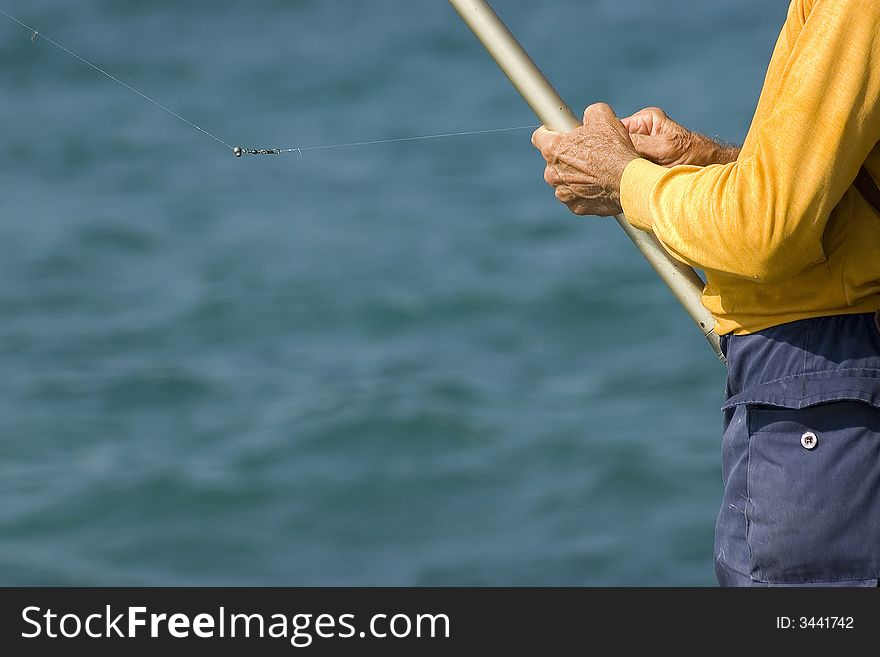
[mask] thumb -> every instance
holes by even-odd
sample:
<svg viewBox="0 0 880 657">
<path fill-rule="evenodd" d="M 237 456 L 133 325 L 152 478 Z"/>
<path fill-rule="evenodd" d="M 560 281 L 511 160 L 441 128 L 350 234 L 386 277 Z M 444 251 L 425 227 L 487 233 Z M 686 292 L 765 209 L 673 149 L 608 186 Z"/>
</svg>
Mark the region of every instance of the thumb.
<svg viewBox="0 0 880 657">
<path fill-rule="evenodd" d="M 651 133 L 650 127 L 646 123 L 643 116 L 639 114 L 635 114 L 630 116 L 620 119 L 621 122 L 630 134 L 632 136 L 639 134 L 642 135 L 647 135 Z"/>
</svg>

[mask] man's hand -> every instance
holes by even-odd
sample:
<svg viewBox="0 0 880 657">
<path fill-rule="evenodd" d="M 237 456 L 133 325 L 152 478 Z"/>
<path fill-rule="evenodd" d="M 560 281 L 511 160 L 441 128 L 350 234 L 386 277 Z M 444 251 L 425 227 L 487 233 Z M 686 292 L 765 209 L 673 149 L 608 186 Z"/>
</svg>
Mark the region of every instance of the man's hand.
<svg viewBox="0 0 880 657">
<path fill-rule="evenodd" d="M 620 183 L 626 164 L 639 157 L 626 128 L 607 104 L 600 103 L 589 106 L 584 112 L 583 125 L 568 133 L 551 132 L 542 127 L 533 134 L 532 142 L 541 152 L 547 163 L 544 176 L 547 183 L 554 187 L 556 197 L 574 213 L 580 215 L 610 216 L 622 213 L 620 202 Z"/>
<path fill-rule="evenodd" d="M 660 108 L 649 107 L 621 120 L 629 132 L 634 145 L 640 156 L 665 167 L 680 165 L 706 166 L 712 164 L 726 164 L 737 159 L 740 148 L 721 144 L 701 134 L 688 130 L 673 120 Z"/>
</svg>

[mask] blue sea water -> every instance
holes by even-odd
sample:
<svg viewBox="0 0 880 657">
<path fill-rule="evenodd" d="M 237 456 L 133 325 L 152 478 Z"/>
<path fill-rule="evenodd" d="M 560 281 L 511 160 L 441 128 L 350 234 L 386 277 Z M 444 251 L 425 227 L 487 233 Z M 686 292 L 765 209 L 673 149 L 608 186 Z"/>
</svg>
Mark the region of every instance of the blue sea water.
<svg viewBox="0 0 880 657">
<path fill-rule="evenodd" d="M 613 221 L 570 216 L 542 181 L 542 163 L 524 131 L 237 159 L 224 147 L 0 15 L 0 480 L 0 585 L 713 585 L 712 533 L 720 496 L 720 427 L 724 372 L 689 320 Z M 226 1 L 1 0 L 0 7 L 232 145 L 294 147 L 528 125 L 535 119 L 447 3 L 437 0 L 277 0 Z M 622 115 L 655 104 L 691 127 L 736 143 L 744 137 L 787 5 L 784 1 L 496 0 L 495 7 L 575 109 L 605 99 Z"/>
</svg>

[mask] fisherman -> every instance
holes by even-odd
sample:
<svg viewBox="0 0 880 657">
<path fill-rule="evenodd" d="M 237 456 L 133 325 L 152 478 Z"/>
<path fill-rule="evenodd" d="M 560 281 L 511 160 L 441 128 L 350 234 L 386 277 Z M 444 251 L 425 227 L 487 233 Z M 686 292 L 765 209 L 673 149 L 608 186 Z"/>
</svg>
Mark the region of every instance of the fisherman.
<svg viewBox="0 0 880 657">
<path fill-rule="evenodd" d="M 752 124 L 741 149 L 724 145 L 682 127 L 657 108 L 647 108 L 619 121 L 610 106 L 596 103 L 585 110 L 582 126 L 567 135 L 538 128 L 532 140 L 547 162 L 544 179 L 556 189 L 556 197 L 576 214 L 608 216 L 623 212 L 636 229 L 652 231 L 672 256 L 706 273 L 703 304 L 713 313 L 729 365 L 722 446 L 723 499 L 715 534 L 715 572 L 721 586 L 814 585 L 877 586 L 880 575 L 880 191 L 875 182 L 880 176 L 880 3 L 854 0 L 793 0 L 774 52 Z"/>
</svg>

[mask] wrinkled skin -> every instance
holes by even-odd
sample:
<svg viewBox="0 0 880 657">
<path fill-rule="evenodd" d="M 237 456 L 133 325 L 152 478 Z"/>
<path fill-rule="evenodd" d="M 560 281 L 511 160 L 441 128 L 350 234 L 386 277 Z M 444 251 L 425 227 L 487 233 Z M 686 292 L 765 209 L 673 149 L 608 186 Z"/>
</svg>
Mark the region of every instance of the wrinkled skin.
<svg viewBox="0 0 880 657">
<path fill-rule="evenodd" d="M 533 134 L 532 143 L 539 149 L 547 164 L 544 175 L 545 181 L 554 188 L 557 199 L 578 215 L 612 216 L 621 213 L 620 186 L 624 170 L 633 159 L 644 158 L 662 166 L 723 164 L 735 161 L 739 152 L 738 148 L 720 144 L 709 138 L 685 128 L 667 116 L 664 111 L 655 107 L 647 108 L 621 120 L 607 104 L 597 103 L 584 110 L 583 125 L 568 133 L 551 132 L 542 127 Z"/>
</svg>

